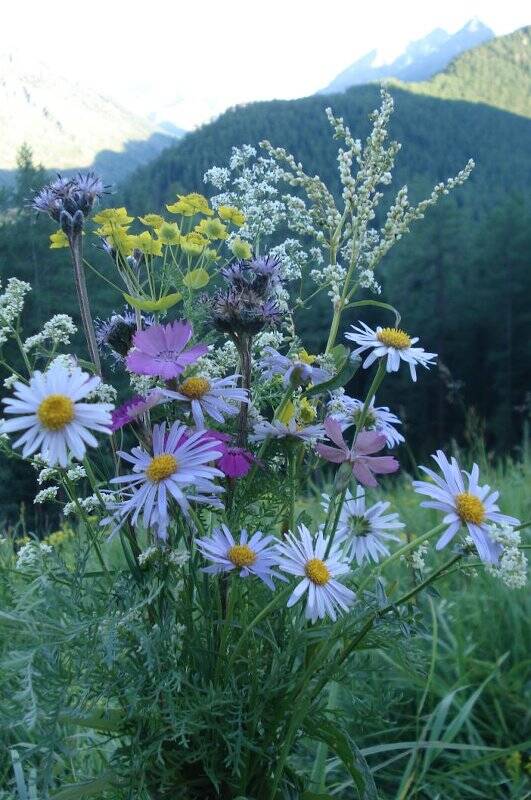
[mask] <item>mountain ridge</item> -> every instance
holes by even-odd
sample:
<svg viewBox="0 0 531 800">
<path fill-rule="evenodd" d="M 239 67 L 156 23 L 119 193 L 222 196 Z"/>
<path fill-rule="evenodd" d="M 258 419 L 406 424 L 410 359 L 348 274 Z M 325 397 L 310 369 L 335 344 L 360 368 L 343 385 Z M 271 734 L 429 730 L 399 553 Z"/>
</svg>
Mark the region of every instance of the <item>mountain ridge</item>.
<svg viewBox="0 0 531 800">
<path fill-rule="evenodd" d="M 353 86 L 388 79 L 393 79 L 409 82 L 426 80 L 445 68 L 455 57 L 468 50 L 494 38 L 494 32 L 478 20 L 471 20 L 453 35 L 441 28 L 436 28 L 420 39 L 410 42 L 402 53 L 389 63 L 378 63 L 379 53 L 374 49 L 362 56 L 333 79 L 319 94 L 329 94 L 345 90 Z"/>
<path fill-rule="evenodd" d="M 155 156 L 173 141 L 173 137 L 159 132 L 147 121 L 129 112 L 113 100 L 74 82 L 43 65 L 12 53 L 2 53 L 0 57 L 0 128 L 2 132 L 0 143 L 0 173 L 6 181 L 16 165 L 16 155 L 23 142 L 31 147 L 35 161 L 50 169 L 65 171 L 93 166 L 104 152 L 108 178 L 118 181 L 138 166 Z"/>
</svg>

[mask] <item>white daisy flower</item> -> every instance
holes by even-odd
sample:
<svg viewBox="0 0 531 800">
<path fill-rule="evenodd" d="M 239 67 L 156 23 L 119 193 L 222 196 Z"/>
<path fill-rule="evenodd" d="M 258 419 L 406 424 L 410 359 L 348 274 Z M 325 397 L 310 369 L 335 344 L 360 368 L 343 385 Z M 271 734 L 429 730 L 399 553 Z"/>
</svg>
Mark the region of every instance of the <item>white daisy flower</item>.
<svg viewBox="0 0 531 800">
<path fill-rule="evenodd" d="M 463 525 L 466 525 L 482 561 L 496 564 L 502 551 L 501 545 L 493 541 L 489 533 L 489 523 L 494 522 L 499 524 L 517 526 L 520 520 L 501 513 L 496 502 L 500 492 L 492 492 L 488 485 L 478 486 L 479 468 L 475 462 L 470 473 L 460 469 L 455 457 L 449 462 L 444 453 L 440 450 L 432 457 L 442 471 L 442 477 L 426 467 L 420 467 L 434 482 L 414 481 L 413 485 L 416 491 L 434 499 L 420 503 L 422 507 L 433 508 L 446 512 L 443 522 L 449 526 L 437 542 L 436 549 L 440 550 L 448 544 Z M 465 485 L 464 475 L 467 480 L 468 486 Z"/>
<path fill-rule="evenodd" d="M 2 432 L 26 431 L 14 442 L 13 447 L 23 447 L 22 454 L 25 459 L 38 450 L 50 466 L 58 464 L 62 467 L 67 467 L 69 454 L 79 460 L 83 459 L 87 446 L 96 447 L 99 443 L 90 431 L 111 434 L 111 412 L 114 406 L 108 403 L 96 403 L 78 402 L 96 389 L 101 381 L 100 377 L 91 377 L 78 367 L 68 368 L 56 362 L 46 373 L 34 372 L 28 385 L 18 381 L 14 383 L 14 398 L 3 399 L 6 414 L 17 415 L 15 419 L 3 420 Z"/>
<path fill-rule="evenodd" d="M 360 566 L 365 560 L 378 562 L 381 556 L 389 556 L 389 550 L 385 542 L 392 541 L 400 541 L 399 537 L 386 532 L 390 530 L 403 528 L 404 524 L 400 522 L 398 513 L 384 514 L 390 506 L 390 502 L 379 502 L 366 509 L 365 493 L 362 487 L 358 486 L 355 498 L 348 489 L 340 515 L 338 527 L 336 532 L 335 541 L 343 546 L 349 559 L 355 559 Z M 329 503 L 328 495 L 323 495 L 323 507 L 328 513 Z"/>
<path fill-rule="evenodd" d="M 353 351 L 353 355 L 359 355 L 368 350 L 372 350 L 363 363 L 364 368 L 371 366 L 378 358 L 387 357 L 386 372 L 398 372 L 401 360 L 408 362 L 412 380 L 416 382 L 416 366 L 420 365 L 426 368 L 435 362 L 436 354 L 425 352 L 421 347 L 412 347 L 418 341 L 418 337 L 411 337 L 401 329 L 390 327 L 383 328 L 379 325 L 375 331 L 362 322 L 357 326 L 352 326 L 354 332 L 344 334 L 347 339 L 356 343 L 360 346 Z"/>
<path fill-rule="evenodd" d="M 278 558 L 275 547 L 270 544 L 275 541 L 275 537 L 257 531 L 249 538 L 247 530 L 241 530 L 238 544 L 226 525 L 222 524 L 220 528 L 215 528 L 210 538 L 196 539 L 196 543 L 203 556 L 207 559 L 214 562 L 212 566 L 203 568 L 203 572 L 216 574 L 222 572 L 228 572 L 238 568 L 240 577 L 246 577 L 254 575 L 261 579 L 270 589 L 274 590 L 273 576 L 285 580 L 278 572 L 273 571 L 273 567 L 277 566 Z"/>
<path fill-rule="evenodd" d="M 364 430 L 373 430 L 386 436 L 386 443 L 389 448 L 396 446 L 405 441 L 404 436 L 393 426 L 401 424 L 401 420 L 386 407 L 375 407 L 375 398 L 371 399 L 364 426 Z M 330 415 L 339 421 L 343 429 L 358 423 L 364 404 L 361 400 L 342 395 L 341 397 L 332 399 L 328 405 Z"/>
<path fill-rule="evenodd" d="M 289 532 L 286 536 L 285 541 L 277 545 L 279 567 L 286 572 L 302 578 L 289 598 L 287 606 L 292 607 L 306 591 L 308 595 L 305 617 L 313 622 L 328 616 L 335 622 L 338 612 L 346 612 L 355 600 L 355 593 L 336 580 L 337 576 L 343 575 L 349 572 L 349 566 L 339 554 L 336 546 L 332 547 L 329 555 L 325 558 L 327 543 L 321 532 L 317 533 L 315 544 L 307 527 L 299 524 L 299 539 Z"/>
<path fill-rule="evenodd" d="M 191 403 L 191 410 L 194 421 L 198 429 L 205 429 L 205 413 L 220 424 L 224 423 L 226 416 L 233 416 L 239 413 L 239 403 L 249 403 L 248 391 L 236 385 L 240 376 L 235 374 L 222 379 L 210 378 L 199 376 L 188 377 L 179 384 L 176 391 L 164 390 L 164 394 L 168 397 L 183 402 Z"/>
<path fill-rule="evenodd" d="M 325 430 L 323 425 L 319 424 L 303 426 L 298 423 L 294 416 L 288 423 L 284 423 L 279 420 L 274 420 L 270 422 L 263 420 L 259 422 L 254 426 L 253 433 L 249 438 L 251 442 L 259 442 L 269 437 L 280 439 L 284 438 L 293 439 L 298 439 L 303 441 L 310 442 L 325 438 Z"/>
<path fill-rule="evenodd" d="M 218 441 L 204 436 L 202 430 L 194 433 L 176 421 L 167 432 L 165 423 L 153 427 L 152 455 L 139 447 L 134 447 L 130 453 L 119 451 L 120 457 L 133 465 L 133 473 L 113 478 L 110 483 L 123 485 L 126 494 L 123 500 L 113 506 L 114 517 L 122 522 L 131 514 L 131 524 L 136 525 L 142 512 L 145 527 L 154 527 L 159 538 L 166 539 L 169 519 L 168 508 L 171 499 L 175 500 L 183 514 L 188 518 L 190 511 L 190 502 L 207 504 L 222 509 L 222 504 L 214 495 L 224 492 L 223 488 L 212 482 L 217 477 L 224 477 L 222 472 L 208 464 L 222 456 Z"/>
</svg>

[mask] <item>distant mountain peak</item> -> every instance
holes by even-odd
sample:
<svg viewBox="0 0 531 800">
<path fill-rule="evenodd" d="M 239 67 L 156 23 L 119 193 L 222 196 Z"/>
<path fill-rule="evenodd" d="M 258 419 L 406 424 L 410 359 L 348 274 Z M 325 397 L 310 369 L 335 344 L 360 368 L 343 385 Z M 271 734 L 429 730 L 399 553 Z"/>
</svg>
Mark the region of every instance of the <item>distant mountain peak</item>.
<svg viewBox="0 0 531 800">
<path fill-rule="evenodd" d="M 493 31 L 477 18 L 473 18 L 454 34 L 450 34 L 442 28 L 436 28 L 422 38 L 409 43 L 401 54 L 392 60 L 385 60 L 376 50 L 372 50 L 357 60 L 341 73 L 324 89 L 319 92 L 324 94 L 343 91 L 353 86 L 391 78 L 407 81 L 421 81 L 426 80 L 445 68 L 454 57 L 495 37 Z"/>
</svg>

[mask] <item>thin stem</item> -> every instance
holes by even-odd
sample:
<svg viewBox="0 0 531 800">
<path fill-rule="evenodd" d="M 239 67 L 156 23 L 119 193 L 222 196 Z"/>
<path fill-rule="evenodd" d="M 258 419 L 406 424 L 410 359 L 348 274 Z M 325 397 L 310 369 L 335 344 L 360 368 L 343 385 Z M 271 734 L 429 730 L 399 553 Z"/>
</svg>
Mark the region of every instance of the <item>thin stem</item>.
<svg viewBox="0 0 531 800">
<path fill-rule="evenodd" d="M 74 277 L 80 310 L 81 317 L 89 352 L 90 357 L 96 369 L 97 374 L 101 375 L 101 365 L 91 313 L 83 266 L 82 243 L 82 234 L 73 234 L 69 239 L 70 250 L 72 259 L 74 273 Z"/>
<path fill-rule="evenodd" d="M 252 337 L 245 335 L 237 341 L 237 346 L 239 351 L 242 382 L 241 381 L 242 388 L 249 392 L 251 385 L 251 345 Z M 238 420 L 238 429 L 236 441 L 237 446 L 243 447 L 247 444 L 248 430 L 248 402 L 241 402 Z"/>
</svg>

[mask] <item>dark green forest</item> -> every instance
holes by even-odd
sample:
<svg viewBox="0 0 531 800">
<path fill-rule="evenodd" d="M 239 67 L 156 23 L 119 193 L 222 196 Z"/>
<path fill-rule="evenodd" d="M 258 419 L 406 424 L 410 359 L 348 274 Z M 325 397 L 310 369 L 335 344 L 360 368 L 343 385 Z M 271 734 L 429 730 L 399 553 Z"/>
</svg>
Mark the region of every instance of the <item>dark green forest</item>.
<svg viewBox="0 0 531 800">
<path fill-rule="evenodd" d="M 439 354 L 439 368 L 422 373 L 416 386 L 400 374 L 377 399 L 404 417 L 411 454 L 401 454 L 402 465 L 411 469 L 411 455 L 419 459 L 453 439 L 463 446 L 477 447 L 483 434 L 490 454 L 518 456 L 531 410 L 531 150 L 531 119 L 522 114 L 530 79 L 524 63 L 519 88 L 512 87 L 508 101 L 521 113 L 513 113 L 475 101 L 439 98 L 393 86 L 396 109 L 390 135 L 403 143 L 388 201 L 402 184 L 407 183 L 413 199 L 420 199 L 437 182 L 457 172 L 471 156 L 477 165 L 469 182 L 448 197 L 407 235 L 381 263 L 379 276 L 385 300 L 400 309 L 405 329 L 420 337 L 422 346 Z M 179 191 L 204 191 L 203 174 L 209 166 L 226 164 L 233 144 L 257 143 L 264 138 L 291 151 L 310 173 L 317 172 L 337 193 L 336 148 L 323 109 L 328 105 L 346 120 L 355 136 L 363 138 L 369 131 L 368 113 L 378 105 L 378 87 L 365 85 L 334 96 L 257 103 L 227 111 L 219 119 L 190 134 L 139 170 L 109 198 L 110 205 L 125 205 L 135 214 L 161 210 Z M 12 274 L 29 281 L 33 287 L 28 316 L 28 335 L 38 329 L 41 322 L 59 311 L 78 317 L 68 251 L 48 249 L 48 235 L 54 228 L 50 221 L 35 218 L 25 206 L 27 199 L 46 179 L 45 172 L 31 163 L 30 152 L 21 150 L 15 188 L 0 199 L 0 264 L 3 281 Z M 329 315 L 328 298 L 317 298 L 300 319 L 307 348 L 316 353 L 323 347 Z M 20 465 L 9 463 L 12 480 L 7 493 L 2 479 L 0 501 L 11 520 L 28 492 L 26 480 L 17 480 Z M 98 317 L 122 306 L 120 298 L 112 297 L 104 283 L 87 276 Z M 468 73 L 460 66 L 460 81 L 477 75 L 478 65 L 468 57 Z M 89 243 L 90 259 L 107 268 L 101 254 Z M 488 80 L 489 62 L 481 61 L 482 83 Z M 369 324 L 379 320 L 373 313 L 362 314 Z M 490 66 L 499 71 L 499 52 Z M 8 474 L 3 464 L 0 478 Z"/>
</svg>

